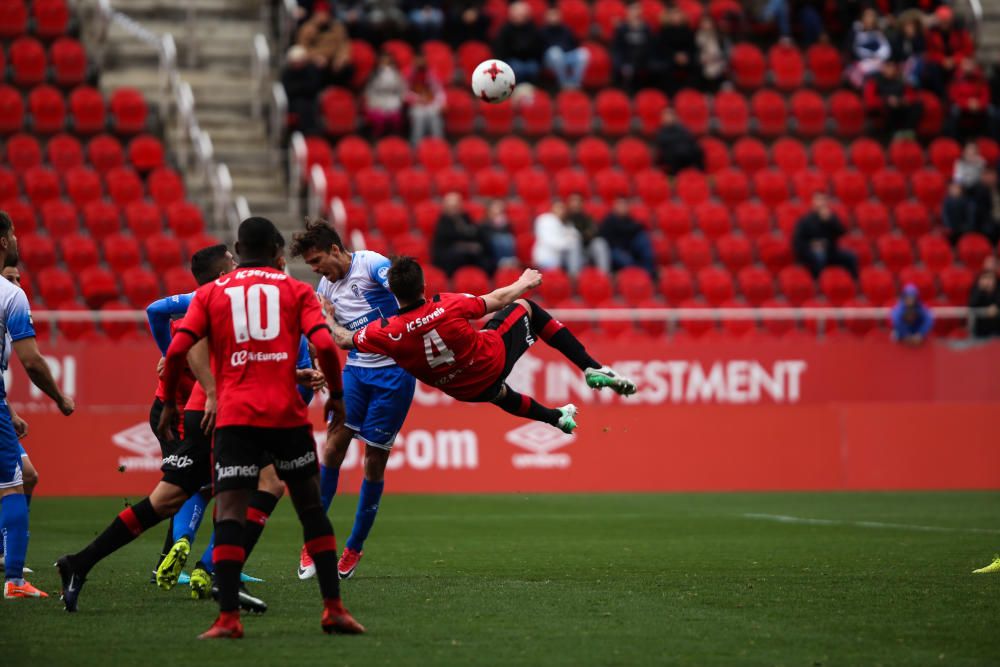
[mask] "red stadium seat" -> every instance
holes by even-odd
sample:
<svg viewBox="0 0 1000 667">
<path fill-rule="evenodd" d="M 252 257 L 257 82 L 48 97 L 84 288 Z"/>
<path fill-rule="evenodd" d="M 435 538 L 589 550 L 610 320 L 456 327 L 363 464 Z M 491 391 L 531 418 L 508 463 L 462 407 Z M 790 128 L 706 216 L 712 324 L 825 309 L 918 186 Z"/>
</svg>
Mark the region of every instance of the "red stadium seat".
<svg viewBox="0 0 1000 667">
<path fill-rule="evenodd" d="M 986 161 L 987 165 L 991 167 L 996 167 L 1000 158 L 1000 145 L 994 140 L 985 136 L 981 136 L 976 139 L 976 143 L 980 153 Z"/>
<path fill-rule="evenodd" d="M 108 135 L 100 135 L 90 140 L 86 149 L 88 161 L 98 173 L 105 174 L 124 165 L 124 153 L 120 144 L 115 138 Z"/>
<path fill-rule="evenodd" d="M 913 200 L 906 200 L 896 205 L 894 209 L 894 217 L 897 225 L 906 237 L 915 240 L 930 232 L 932 223 L 926 207 L 922 204 Z"/>
<path fill-rule="evenodd" d="M 59 322 L 58 327 L 61 336 L 69 341 L 78 343 L 95 342 L 99 340 L 96 323 L 93 319 L 79 320 L 66 319 Z M 74 301 L 54 304 L 57 310 L 86 313 L 89 309 Z M 90 275 L 92 271 L 102 271 L 93 267 L 86 272 Z"/>
<path fill-rule="evenodd" d="M 946 268 L 952 265 L 953 259 L 953 253 L 950 245 L 944 237 L 935 235 L 927 234 L 919 239 L 917 244 L 919 256 L 922 262 L 933 271 L 940 273 Z"/>
<path fill-rule="evenodd" d="M 774 207 L 788 199 L 789 193 L 787 177 L 781 171 L 774 169 L 767 169 L 756 172 L 753 177 L 753 185 L 758 198 L 767 206 Z"/>
<path fill-rule="evenodd" d="M 134 309 L 145 309 L 149 304 L 161 297 L 159 282 L 154 274 L 144 268 L 136 267 L 127 270 L 122 276 L 122 283 L 126 300 Z"/>
<path fill-rule="evenodd" d="M 862 293 L 873 306 L 885 306 L 893 302 L 896 298 L 896 289 L 895 280 L 891 272 L 881 267 L 863 267 L 860 272 L 860 284 Z"/>
<path fill-rule="evenodd" d="M 411 232 L 406 232 L 397 235 L 391 239 L 392 251 L 397 255 L 414 257 L 422 264 L 429 264 L 431 259 L 429 242 L 422 236 Z"/>
<path fill-rule="evenodd" d="M 413 165 L 413 157 L 409 142 L 399 137 L 386 137 L 381 139 L 376 143 L 375 150 L 376 159 L 383 168 L 392 174 Z"/>
<path fill-rule="evenodd" d="M 0 134 L 8 134 L 22 130 L 24 123 L 25 109 L 23 100 L 20 93 L 15 88 L 6 85 L 0 84 Z"/>
<path fill-rule="evenodd" d="M 477 136 L 470 136 L 459 140 L 455 146 L 455 160 L 464 167 L 468 172 L 473 173 L 492 164 L 492 151 L 489 143 Z"/>
<path fill-rule="evenodd" d="M 830 110 L 838 135 L 845 138 L 857 136 L 865 130 L 865 111 L 859 96 L 853 92 L 841 90 L 833 93 L 829 100 Z"/>
<path fill-rule="evenodd" d="M 820 192 L 824 193 L 828 193 L 830 189 L 829 179 L 824 172 L 814 169 L 801 169 L 792 176 L 793 185 L 796 197 L 801 201 L 810 201 L 815 194 Z"/>
<path fill-rule="evenodd" d="M 105 181 L 108 193 L 112 201 L 120 206 L 124 206 L 143 197 L 143 185 L 137 174 L 133 170 L 123 167 L 118 167 L 108 171 L 105 175 Z"/>
<path fill-rule="evenodd" d="M 757 255 L 759 259 L 771 272 L 775 274 L 792 263 L 793 259 L 790 245 L 787 239 L 780 234 L 774 233 L 756 238 Z"/>
<path fill-rule="evenodd" d="M 395 190 L 398 196 L 411 206 L 432 196 L 432 183 L 430 175 L 424 169 L 413 168 L 399 171 L 395 176 Z"/>
<path fill-rule="evenodd" d="M 707 238 L 701 235 L 689 234 L 682 237 L 677 240 L 677 247 L 678 257 L 681 263 L 690 271 L 694 272 L 706 267 L 711 264 L 712 260 L 711 244 Z"/>
<path fill-rule="evenodd" d="M 638 119 L 642 132 L 647 135 L 655 134 L 661 123 L 662 112 L 668 105 L 668 101 L 665 95 L 658 90 L 649 88 L 638 91 L 634 98 L 634 104 L 635 114 Z"/>
<path fill-rule="evenodd" d="M 876 239 L 887 233 L 891 227 L 888 209 L 883 203 L 873 200 L 860 201 L 855 208 L 854 213 L 858 226 L 864 235 L 869 239 Z"/>
<path fill-rule="evenodd" d="M 695 206 L 694 213 L 698 226 L 704 235 L 710 239 L 716 239 L 730 232 L 732 226 L 729 212 L 726 206 L 715 202 L 705 201 Z"/>
<path fill-rule="evenodd" d="M 147 237 L 143 242 L 145 255 L 150 265 L 158 272 L 162 273 L 171 268 L 182 265 L 183 260 L 181 243 L 174 235 L 157 234 Z"/>
<path fill-rule="evenodd" d="M 572 290 L 572 286 L 568 277 L 562 270 L 557 269 L 543 271 L 543 281 L 539 291 L 540 296 L 544 299 L 546 303 L 555 304 L 570 298 Z"/>
<path fill-rule="evenodd" d="M 871 180 L 875 197 L 889 206 L 893 206 L 903 201 L 907 195 L 907 188 L 906 181 L 903 175 L 894 169 L 888 168 L 879 171 L 871 176 Z"/>
<path fill-rule="evenodd" d="M 13 171 L 6 168 L 0 167 L 0 201 L 5 201 L 18 196 L 20 191 L 17 177 Z"/>
<path fill-rule="evenodd" d="M 637 307 L 642 303 L 652 298 L 654 289 L 652 280 L 647 272 L 637 267 L 627 267 L 620 270 L 616 276 L 617 291 L 628 306 Z"/>
<path fill-rule="evenodd" d="M 453 168 L 441 169 L 433 175 L 433 182 L 438 195 L 443 196 L 451 192 L 456 192 L 460 194 L 464 197 L 468 197 L 470 188 L 470 181 L 468 175 L 462 170 Z"/>
<path fill-rule="evenodd" d="M 488 276 L 481 268 L 470 266 L 465 266 L 456 270 L 452 277 L 454 290 L 457 292 L 471 294 L 485 294 L 491 290 L 491 284 Z"/>
<path fill-rule="evenodd" d="M 947 182 L 944 176 L 934 168 L 924 168 L 910 175 L 909 179 L 912 187 L 914 196 L 922 205 L 935 212 L 939 211 L 946 194 Z"/>
<path fill-rule="evenodd" d="M 748 238 L 755 239 L 771 231 L 771 217 L 768 207 L 757 201 L 743 201 L 735 207 L 735 217 L 736 225 Z"/>
<path fill-rule="evenodd" d="M 775 220 L 778 228 L 781 232 L 789 236 L 793 234 L 798 222 L 805 214 L 809 212 L 809 207 L 805 202 L 789 199 L 773 207 Z"/>
<path fill-rule="evenodd" d="M 808 166 L 808 156 L 804 146 L 798 141 L 789 137 L 785 137 L 777 140 L 772 146 L 772 158 L 775 165 L 782 171 L 789 175 L 793 174 L 804 169 Z"/>
<path fill-rule="evenodd" d="M 60 186 L 58 174 L 54 171 L 46 167 L 39 166 L 28 169 L 23 176 L 24 189 L 25 193 L 34 206 L 39 207 L 45 202 L 60 197 Z"/>
<path fill-rule="evenodd" d="M 319 103 L 322 118 L 327 135 L 334 136 L 349 134 L 355 131 L 358 123 L 356 104 L 352 93 L 345 89 L 337 87 L 331 87 L 326 89 L 320 94 Z"/>
<path fill-rule="evenodd" d="M 937 296 L 937 289 L 933 275 L 928 269 L 911 266 L 903 269 L 900 273 L 899 277 L 901 285 L 912 285 L 916 287 L 922 300 L 929 302 Z"/>
<path fill-rule="evenodd" d="M 50 236 L 56 239 L 78 232 L 79 228 L 79 222 L 77 210 L 71 203 L 60 199 L 50 199 L 42 204 L 39 208 L 41 212 L 42 223 Z"/>
<path fill-rule="evenodd" d="M 220 244 L 220 240 L 210 234 L 202 233 L 185 238 L 180 238 L 186 256 L 190 258 L 194 253 L 202 249 Z M 184 290 L 165 290 L 169 293 L 176 293 Z"/>
<path fill-rule="evenodd" d="M 103 251 L 105 259 L 113 271 L 119 273 L 141 264 L 140 244 L 135 237 L 129 234 L 117 233 L 109 236 L 103 240 Z"/>
<path fill-rule="evenodd" d="M 823 294 L 830 304 L 840 307 L 855 296 L 855 283 L 849 272 L 844 268 L 837 266 L 825 268 L 820 276 L 819 283 Z"/>
<path fill-rule="evenodd" d="M 0 39 L 10 39 L 18 37 L 22 35 L 27 31 L 28 23 L 28 10 L 23 0 L 8 0 L 0 4 Z"/>
<path fill-rule="evenodd" d="M 77 40 L 70 38 L 60 38 L 50 47 L 49 56 L 52 64 L 54 81 L 59 87 L 70 88 L 83 84 L 87 74 L 87 56 L 83 45 Z"/>
<path fill-rule="evenodd" d="M 610 167 L 612 163 L 612 157 L 610 147 L 602 140 L 595 137 L 588 137 L 580 140 L 576 145 L 575 152 L 575 160 L 587 173 L 594 173 L 603 169 Z"/>
<path fill-rule="evenodd" d="M 465 135 L 474 132 L 477 115 L 479 101 L 463 88 L 451 87 L 446 90 L 446 105 L 444 111 L 445 130 L 450 135 Z"/>
<path fill-rule="evenodd" d="M 452 163 L 451 147 L 445 140 L 438 138 L 426 138 L 421 141 L 417 148 L 417 161 L 427 170 L 432 174 L 440 170 L 450 167 Z"/>
<path fill-rule="evenodd" d="M 710 174 L 714 174 L 721 170 L 729 167 L 731 163 L 728 144 L 716 138 L 708 136 L 703 136 L 698 141 L 704 155 L 705 171 Z"/>
<path fill-rule="evenodd" d="M 145 332 L 137 323 L 125 321 L 116 321 L 106 320 L 101 322 L 101 328 L 107 337 L 113 341 L 139 340 L 144 336 Z M 103 305 L 101 309 L 104 312 L 118 312 L 130 310 L 131 308 L 129 304 L 122 301 L 112 301 Z"/>
<path fill-rule="evenodd" d="M 521 138 L 512 136 L 501 140 L 496 146 L 496 159 L 498 163 L 503 169 L 509 173 L 515 173 L 521 170 L 532 166 L 533 162 L 532 150 L 528 143 Z"/>
<path fill-rule="evenodd" d="M 699 135 L 706 134 L 709 128 L 710 114 L 708 100 L 703 94 L 690 89 L 686 89 L 679 92 L 674 99 L 674 107 L 680 123 L 693 133 Z"/>
<path fill-rule="evenodd" d="M 756 139 L 746 137 L 737 141 L 733 147 L 733 156 L 736 166 L 750 175 L 762 169 L 765 169 L 769 164 L 769 158 L 767 149 L 761 142 Z"/>
<path fill-rule="evenodd" d="M 443 42 L 436 40 L 427 40 L 422 45 L 422 52 L 426 59 L 428 68 L 443 85 L 449 84 L 454 77 L 456 64 L 454 55 L 450 46 Z"/>
<path fill-rule="evenodd" d="M 73 136 L 66 134 L 60 134 L 50 139 L 46 147 L 47 158 L 49 162 L 58 173 L 64 174 L 71 169 L 82 165 L 84 160 L 83 150 L 79 141 Z"/>
<path fill-rule="evenodd" d="M 554 136 L 550 136 L 542 139 L 537 142 L 535 150 L 535 159 L 547 172 L 552 173 L 568 167 L 572 164 L 573 158 L 569 145 L 563 140 Z"/>
<path fill-rule="evenodd" d="M 147 176 L 147 186 L 150 196 L 158 206 L 165 207 L 174 202 L 183 200 L 185 196 L 184 181 L 176 171 L 167 167 L 160 167 Z"/>
<path fill-rule="evenodd" d="M 896 234 L 885 234 L 878 239 L 877 244 L 878 251 L 882 261 L 890 271 L 897 274 L 904 268 L 913 264 L 913 255 L 912 248 L 909 241 L 905 238 Z"/>
<path fill-rule="evenodd" d="M 0 200 L 0 210 L 6 211 L 15 226 L 17 234 L 32 234 L 38 229 L 38 222 L 36 217 L 35 210 L 30 203 L 23 199 L 17 198 L 9 198 L 4 200 Z M 23 242 L 21 249 L 23 255 Z"/>
<path fill-rule="evenodd" d="M 675 184 L 677 196 L 686 204 L 690 206 L 694 206 L 702 202 L 707 201 L 710 197 L 710 188 L 706 176 L 701 172 L 691 169 L 684 169 L 677 176 Z"/>
<path fill-rule="evenodd" d="M 484 132 L 491 136 L 506 136 L 511 134 L 514 117 L 514 103 L 504 103 L 500 104 L 482 104 L 479 109 L 484 121 Z M 539 101 L 543 96 L 539 94 L 533 105 L 525 110 L 524 118 L 526 126 L 529 119 L 538 125 L 531 127 L 532 135 L 548 133 L 551 129 L 551 103 L 546 96 L 543 101 Z M 546 105 L 548 110 L 548 122 L 543 124 Z"/>
<path fill-rule="evenodd" d="M 90 236 L 74 233 L 62 237 L 59 244 L 63 259 L 70 271 L 78 273 L 84 269 L 98 264 L 99 256 L 97 244 Z"/>
<path fill-rule="evenodd" d="M 849 148 L 849 154 L 851 162 L 860 172 L 867 176 L 871 176 L 886 167 L 886 157 L 880 144 L 868 137 L 856 139 Z"/>
<path fill-rule="evenodd" d="M 17 86 L 23 88 L 30 88 L 45 82 L 47 75 L 47 55 L 41 42 L 31 37 L 25 36 L 14 41 L 9 48 L 9 58 L 11 70 L 11 81 Z"/>
<path fill-rule="evenodd" d="M 838 246 L 849 251 L 855 255 L 859 266 L 867 266 L 873 263 L 874 255 L 871 244 L 865 236 L 853 233 L 841 237 L 838 241 Z"/>
<path fill-rule="evenodd" d="M 117 299 L 119 295 L 117 280 L 111 272 L 105 269 L 97 267 L 90 267 L 79 274 L 80 291 L 86 304 L 91 308 L 100 308 L 104 303 Z"/>
<path fill-rule="evenodd" d="M 184 201 L 177 201 L 166 206 L 166 217 L 168 226 L 179 239 L 191 239 L 196 238 L 204 232 L 205 223 L 200 209 L 191 203 Z"/>
<path fill-rule="evenodd" d="M 735 295 L 735 289 L 731 274 L 726 270 L 715 267 L 707 267 L 697 271 L 697 279 L 699 290 L 707 302 L 713 306 L 720 306 L 725 302 L 732 299 Z"/>
<path fill-rule="evenodd" d="M 828 44 L 815 44 L 806 51 L 806 60 L 808 68 L 812 76 L 813 87 L 824 90 L 829 90 L 839 86 L 843 77 L 844 67 L 839 50 Z"/>
<path fill-rule="evenodd" d="M 941 173 L 950 177 L 953 171 L 955 161 L 961 156 L 961 148 L 955 140 L 947 137 L 938 137 L 931 142 L 928 149 L 929 160 L 934 167 Z"/>
<path fill-rule="evenodd" d="M 521 200 L 530 206 L 535 207 L 548 202 L 551 196 L 551 184 L 548 174 L 543 170 L 536 168 L 529 168 L 518 171 L 514 178 L 516 190 Z"/>
<path fill-rule="evenodd" d="M 83 208 L 87 204 L 100 198 L 103 191 L 100 177 L 94 170 L 81 166 L 70 168 L 64 175 L 64 181 L 67 194 L 77 207 Z"/>
<path fill-rule="evenodd" d="M 491 51 L 488 45 L 478 41 L 469 40 L 462 43 L 457 50 L 457 57 L 459 66 L 463 74 L 463 80 L 467 81 L 471 80 L 472 75 L 476 66 L 482 62 L 491 58 Z"/>
<path fill-rule="evenodd" d="M 76 282 L 70 274 L 63 269 L 48 267 L 38 271 L 35 282 L 39 287 L 40 296 L 49 308 L 76 298 Z"/>
<path fill-rule="evenodd" d="M 392 39 L 383 43 L 382 49 L 391 56 L 402 73 L 408 71 L 412 63 L 414 56 L 413 48 L 407 42 L 397 39 Z"/>
<path fill-rule="evenodd" d="M 766 269 L 756 266 L 747 266 L 739 271 L 737 275 L 737 282 L 739 290 L 750 305 L 760 307 L 768 300 L 774 298 L 774 285 L 771 275 Z"/>
<path fill-rule="evenodd" d="M 941 102 L 935 93 L 928 90 L 924 90 L 919 92 L 919 99 L 923 107 L 919 123 L 917 128 L 917 132 L 920 137 L 936 137 L 940 135 L 943 123 L 945 111 Z"/>
<path fill-rule="evenodd" d="M 19 172 L 41 165 L 42 159 L 42 151 L 36 138 L 26 134 L 18 134 L 8 138 L 6 145 L 6 158 L 9 165 Z"/>
<path fill-rule="evenodd" d="M 632 137 L 626 137 L 617 142 L 614 149 L 615 160 L 624 171 L 632 175 L 652 167 L 653 163 L 652 155 L 646 142 Z"/>
<path fill-rule="evenodd" d="M 360 198 L 368 204 L 372 204 L 389 199 L 391 195 L 391 180 L 389 174 L 384 170 L 380 168 L 369 168 L 358 172 L 356 179 L 357 190 Z"/>
<path fill-rule="evenodd" d="M 112 121 L 115 132 L 121 135 L 131 135 L 140 133 L 145 130 L 148 114 L 148 108 L 141 91 L 129 88 L 119 88 L 111 96 L 109 106 L 111 111 Z"/>
<path fill-rule="evenodd" d="M 718 171 L 715 175 L 715 194 L 728 206 L 733 207 L 747 200 L 750 195 L 750 187 L 749 180 L 743 171 L 733 168 Z"/>
<path fill-rule="evenodd" d="M 56 88 L 46 85 L 40 85 L 31 90 L 28 96 L 28 105 L 31 115 L 33 133 L 46 135 L 58 133 L 64 129 L 66 122 L 66 108 L 65 101 L 61 93 Z"/>
<path fill-rule="evenodd" d="M 788 111 L 783 97 L 772 90 L 760 90 L 751 97 L 751 109 L 753 117 L 757 120 L 757 132 L 761 135 L 767 137 L 776 137 L 786 133 L 788 126 Z"/>
<path fill-rule="evenodd" d="M 847 161 L 842 144 L 836 140 L 824 137 L 815 140 L 811 147 L 812 162 L 816 167 L 829 176 L 831 176 L 839 170 L 847 167 Z"/>
<path fill-rule="evenodd" d="M 951 304 L 965 306 L 968 302 L 971 289 L 975 281 L 975 276 L 979 270 L 978 266 L 974 271 L 960 265 L 954 265 L 944 269 L 939 275 L 941 282 L 942 291 L 946 296 Z"/>
<path fill-rule="evenodd" d="M 752 245 L 749 239 L 743 235 L 726 234 L 716 239 L 716 250 L 721 263 L 731 272 L 736 273 L 742 269 L 747 267 L 753 262 Z"/>
<path fill-rule="evenodd" d="M 197 288 L 196 282 L 190 272 L 186 268 L 176 267 L 167 271 L 163 276 L 163 290 L 170 294 L 175 294 L 188 292 Z"/>
<path fill-rule="evenodd" d="M 53 39 L 68 33 L 70 18 L 70 12 L 65 0 L 34 0 L 32 4 L 32 13 L 34 20 L 34 33 L 43 39 Z"/>
<path fill-rule="evenodd" d="M 815 284 L 812 277 L 807 270 L 799 265 L 785 267 L 778 274 L 778 282 L 781 292 L 791 305 L 800 306 L 815 295 Z"/>
<path fill-rule="evenodd" d="M 336 149 L 336 159 L 351 175 L 374 165 L 374 155 L 368 142 L 356 136 L 350 136 L 342 139 L 338 142 Z"/>
<path fill-rule="evenodd" d="M 993 250 L 988 239 L 981 234 L 974 232 L 963 234 L 958 242 L 957 249 L 957 253 L 960 261 L 972 271 L 980 271 L 986 258 L 992 256 Z"/>
<path fill-rule="evenodd" d="M 628 198 L 631 194 L 630 179 L 626 173 L 617 169 L 609 168 L 597 172 L 594 176 L 593 182 L 596 193 L 600 198 L 606 201 L 611 201 L 618 198 Z"/>
<path fill-rule="evenodd" d="M 541 90 L 535 90 L 530 97 L 520 102 L 518 110 L 522 120 L 524 134 L 531 136 L 539 136 L 551 133 L 553 129 L 553 103 L 547 93 Z M 513 106 L 513 104 L 495 105 L 493 106 Z"/>
<path fill-rule="evenodd" d="M 583 84 L 588 90 L 596 90 L 606 88 L 611 84 L 612 64 L 612 59 L 606 48 L 600 43 L 593 41 L 586 41 L 583 46 L 589 54 L 589 61 L 584 73 Z"/>
<path fill-rule="evenodd" d="M 802 87 L 806 68 L 801 52 L 791 42 L 779 42 L 768 50 L 767 56 L 768 68 L 772 74 L 775 87 L 784 92 L 792 92 Z"/>
<path fill-rule="evenodd" d="M 111 203 L 103 200 L 93 200 L 83 206 L 83 214 L 84 224 L 92 237 L 99 241 L 111 234 L 119 231 L 121 227 L 118 207 Z"/>
<path fill-rule="evenodd" d="M 79 86 L 69 95 L 69 106 L 74 132 L 79 135 L 89 135 L 104 131 L 107 122 L 105 102 L 101 93 L 92 87 Z"/>
<path fill-rule="evenodd" d="M 354 74 L 352 78 L 352 86 L 357 89 L 362 88 L 368 80 L 375 65 L 377 56 L 372 46 L 366 41 L 358 39 L 351 40 L 350 51 L 351 60 L 354 66 Z"/>
<path fill-rule="evenodd" d="M 595 307 L 611 298 L 613 292 L 611 282 L 607 274 L 600 270 L 593 267 L 584 267 L 577 277 L 577 291 L 580 297 L 588 306 Z"/>
<path fill-rule="evenodd" d="M 661 171 L 653 169 L 646 169 L 635 174 L 633 178 L 635 186 L 635 193 L 647 207 L 653 208 L 668 200 L 670 193 L 669 181 Z"/>
<path fill-rule="evenodd" d="M 669 267 L 662 270 L 659 275 L 658 290 L 671 305 L 677 305 L 694 297 L 694 283 L 690 272 L 684 268 L 676 267 Z"/>
<path fill-rule="evenodd" d="M 811 137 L 824 133 L 826 122 L 826 111 L 822 99 L 817 93 L 806 90 L 800 90 L 792 95 L 790 102 L 791 112 L 797 124 L 797 132 L 800 136 Z"/>
<path fill-rule="evenodd" d="M 349 200 L 352 195 L 351 184 L 351 180 L 347 173 L 342 169 L 327 166 L 323 168 L 323 173 L 326 184 L 325 200 L 323 203 L 328 204 L 335 198 L 341 200 L 342 203 Z M 397 174 L 397 183 L 401 180 Z"/>
<path fill-rule="evenodd" d="M 580 137 L 590 133 L 593 120 L 589 98 L 583 92 L 572 90 L 565 90 L 558 94 L 556 100 L 556 114 L 562 120 L 561 129 L 562 134 L 572 137 Z M 530 133 L 527 120 L 525 120 L 526 132 Z M 537 134 L 547 133 L 548 129 Z"/>
<path fill-rule="evenodd" d="M 690 207 L 668 201 L 657 207 L 655 214 L 659 229 L 671 239 L 675 240 L 690 233 L 694 228 Z"/>
<path fill-rule="evenodd" d="M 620 0 L 596 0 L 593 5 L 593 17 L 597 28 L 605 41 L 610 41 L 615 29 L 620 21 L 624 19 L 626 15 L 626 8 L 625 3 Z"/>
<path fill-rule="evenodd" d="M 163 224 L 160 210 L 153 204 L 144 200 L 136 200 L 127 204 L 124 209 L 126 225 L 135 237 L 141 240 L 155 234 L 163 233 Z"/>
<path fill-rule="evenodd" d="M 592 23 L 591 10 L 589 4 L 581 0 L 560 0 L 556 5 L 560 11 L 562 22 L 574 35 L 578 40 L 582 41 L 586 39 L 589 34 Z"/>
<path fill-rule="evenodd" d="M 554 177 L 553 182 L 556 192 L 559 197 L 564 199 L 573 194 L 581 194 L 586 200 L 591 196 L 591 192 L 589 179 L 585 173 L 578 169 L 565 169 L 556 173 Z"/>
<path fill-rule="evenodd" d="M 386 239 L 392 239 L 409 231 L 410 222 L 408 209 L 402 204 L 390 201 L 381 201 L 372 206 L 372 218 L 374 226 Z"/>
<path fill-rule="evenodd" d="M 856 206 L 868 198 L 868 181 L 864 174 L 854 169 L 841 169 L 833 175 L 832 180 L 833 191 L 836 198 L 845 205 L 849 207 Z"/>
<path fill-rule="evenodd" d="M 742 95 L 733 91 L 721 91 L 715 97 L 714 112 L 719 124 L 718 129 L 719 134 L 726 138 L 734 138 L 747 134 L 749 125 L 750 113 L 746 100 Z"/>
<path fill-rule="evenodd" d="M 631 123 L 631 106 L 629 98 L 622 91 L 611 89 L 600 91 L 595 99 L 595 110 L 600 120 L 601 131 L 607 136 L 620 136 L 625 134 L 629 131 Z"/>
<path fill-rule="evenodd" d="M 924 156 L 923 149 L 914 139 L 898 139 L 893 141 L 889 148 L 889 158 L 892 166 L 905 175 L 909 176 L 920 169 L 924 166 Z"/>
<path fill-rule="evenodd" d="M 730 52 L 730 69 L 734 83 L 741 88 L 750 89 L 760 88 L 764 83 L 767 67 L 764 55 L 757 46 L 745 42 L 734 45 Z"/>
<path fill-rule="evenodd" d="M 158 138 L 148 134 L 135 136 L 130 142 L 127 149 L 128 160 L 137 171 L 144 174 L 152 170 L 163 166 L 165 160 L 164 149 Z"/>
</svg>

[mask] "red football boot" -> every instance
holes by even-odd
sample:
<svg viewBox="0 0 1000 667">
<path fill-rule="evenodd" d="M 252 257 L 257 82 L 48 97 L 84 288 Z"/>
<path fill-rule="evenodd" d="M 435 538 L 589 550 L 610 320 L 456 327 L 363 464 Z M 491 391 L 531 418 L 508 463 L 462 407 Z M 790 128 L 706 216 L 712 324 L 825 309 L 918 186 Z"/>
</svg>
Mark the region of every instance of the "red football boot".
<svg viewBox="0 0 1000 667">
<path fill-rule="evenodd" d="M 218 639 L 223 638 L 234 639 L 238 639 L 244 636 L 243 628 L 238 611 L 236 612 L 221 612 L 219 616 L 207 631 L 199 635 L 198 639 Z"/>
<path fill-rule="evenodd" d="M 354 575 L 356 568 L 363 554 L 363 551 L 356 551 L 346 546 L 338 563 L 338 574 L 340 579 L 349 579 Z"/>
<path fill-rule="evenodd" d="M 362 634 L 366 632 L 365 628 L 351 616 L 351 615 L 343 606 L 341 600 L 337 600 L 325 602 L 321 625 L 324 632 L 330 634 Z"/>
</svg>

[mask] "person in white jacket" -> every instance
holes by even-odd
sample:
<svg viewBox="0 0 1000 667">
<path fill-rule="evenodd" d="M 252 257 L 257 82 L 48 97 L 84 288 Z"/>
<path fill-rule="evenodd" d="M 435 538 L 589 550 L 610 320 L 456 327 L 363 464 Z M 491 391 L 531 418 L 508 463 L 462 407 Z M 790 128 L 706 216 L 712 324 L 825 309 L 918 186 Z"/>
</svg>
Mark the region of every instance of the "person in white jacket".
<svg viewBox="0 0 1000 667">
<path fill-rule="evenodd" d="M 551 211 L 540 215 L 535 219 L 534 228 L 536 239 L 532 254 L 533 262 L 539 269 L 543 270 L 559 268 L 574 276 L 578 274 L 583 265 L 583 241 L 579 231 L 566 217 L 566 208 L 563 202 L 557 200 L 552 203 Z"/>
</svg>

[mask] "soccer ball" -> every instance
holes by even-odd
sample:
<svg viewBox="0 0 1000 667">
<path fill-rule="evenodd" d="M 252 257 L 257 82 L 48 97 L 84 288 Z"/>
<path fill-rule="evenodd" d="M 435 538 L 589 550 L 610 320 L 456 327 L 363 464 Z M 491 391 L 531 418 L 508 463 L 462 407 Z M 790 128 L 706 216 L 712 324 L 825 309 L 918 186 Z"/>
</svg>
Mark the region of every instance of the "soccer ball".
<svg viewBox="0 0 1000 667">
<path fill-rule="evenodd" d="M 476 67 L 473 73 L 471 83 L 474 95 L 486 103 L 496 104 L 506 101 L 514 91 L 515 85 L 515 77 L 513 71 L 509 65 L 501 60 L 492 59 L 483 62 Z"/>
</svg>

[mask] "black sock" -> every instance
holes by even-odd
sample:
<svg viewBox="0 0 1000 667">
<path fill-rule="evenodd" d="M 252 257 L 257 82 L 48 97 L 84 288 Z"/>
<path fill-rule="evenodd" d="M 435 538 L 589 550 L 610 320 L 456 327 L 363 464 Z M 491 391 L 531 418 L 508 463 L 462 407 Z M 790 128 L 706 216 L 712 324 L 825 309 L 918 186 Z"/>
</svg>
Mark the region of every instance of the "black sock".
<svg viewBox="0 0 1000 667">
<path fill-rule="evenodd" d="M 581 370 L 589 368 L 600 368 L 601 364 L 591 357 L 581 342 L 560 322 L 553 317 L 535 302 L 529 301 L 532 313 L 531 318 L 531 325 L 532 331 L 550 346 L 557 350 Z"/>
<path fill-rule="evenodd" d="M 246 521 L 244 529 L 244 541 L 245 559 L 248 559 L 259 539 L 269 517 L 274 510 L 279 498 L 266 492 L 257 489 L 252 496 L 247 510 Z"/>
<path fill-rule="evenodd" d="M 508 385 L 503 397 L 495 401 L 496 405 L 508 413 L 557 426 L 561 415 L 558 410 L 546 407 L 540 404 L 532 398 L 514 391 Z"/>
<path fill-rule="evenodd" d="M 221 612 L 233 612 L 239 609 L 239 594 L 240 576 L 245 558 L 245 551 L 242 545 L 244 528 L 240 521 L 233 520 L 223 520 L 215 523 L 215 543 L 213 554 L 215 581 L 218 588 L 218 601 Z"/>
<path fill-rule="evenodd" d="M 138 503 L 123 510 L 115 519 L 97 538 L 81 551 L 71 556 L 70 561 L 74 569 L 84 576 L 101 560 L 132 541 L 146 530 L 163 520 L 155 512 L 148 497 Z"/>
<path fill-rule="evenodd" d="M 324 600 L 335 600 L 340 598 L 339 585 L 339 576 L 337 570 L 337 547 L 332 526 L 326 514 L 320 506 L 306 510 L 299 515 L 303 528 L 304 543 L 307 551 L 314 561 L 321 593 Z"/>
</svg>

